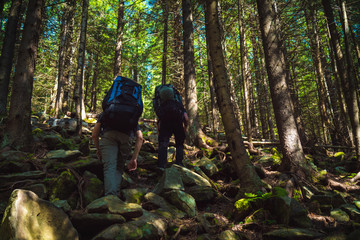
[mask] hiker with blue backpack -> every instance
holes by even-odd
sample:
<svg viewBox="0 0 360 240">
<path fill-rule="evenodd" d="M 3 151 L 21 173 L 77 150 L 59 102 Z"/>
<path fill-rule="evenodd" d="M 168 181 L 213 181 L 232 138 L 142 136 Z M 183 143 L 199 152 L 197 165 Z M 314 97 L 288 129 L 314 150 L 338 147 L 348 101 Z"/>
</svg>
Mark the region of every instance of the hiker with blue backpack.
<svg viewBox="0 0 360 240">
<path fill-rule="evenodd" d="M 129 160 L 127 167 L 130 172 L 137 169 L 137 160 L 143 141 L 143 136 L 138 123 L 140 117 L 143 111 L 142 92 L 142 86 L 130 79 L 121 76 L 117 76 L 102 103 L 103 112 L 99 116 L 98 120 L 92 132 L 92 138 L 97 150 L 97 157 L 103 162 L 104 180 L 104 185 L 105 195 L 114 195 L 119 196 L 120 192 L 120 188 L 124 166 L 127 160 Z M 130 140 L 134 135 L 136 138 L 134 150 L 130 159 Z"/>
<path fill-rule="evenodd" d="M 155 90 L 155 96 L 153 100 L 153 105 L 157 118 L 158 142 L 159 145 L 158 150 L 158 168 L 163 169 L 166 167 L 167 161 L 167 151 L 169 144 L 170 138 L 174 133 L 176 152 L 175 163 L 183 167 L 184 149 L 185 133 L 188 126 L 189 119 L 183 104 L 181 96 L 177 90 L 170 84 L 164 84 L 156 87 Z"/>
</svg>

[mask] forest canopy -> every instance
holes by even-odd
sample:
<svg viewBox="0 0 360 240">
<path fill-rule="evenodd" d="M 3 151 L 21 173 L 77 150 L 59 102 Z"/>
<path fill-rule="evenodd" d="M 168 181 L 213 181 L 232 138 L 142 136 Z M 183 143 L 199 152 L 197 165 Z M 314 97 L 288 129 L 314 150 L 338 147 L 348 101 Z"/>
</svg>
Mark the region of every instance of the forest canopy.
<svg viewBox="0 0 360 240">
<path fill-rule="evenodd" d="M 185 96 L 195 89 L 196 93 L 197 115 L 201 124 L 214 132 L 223 129 L 215 98 L 213 79 L 212 57 L 209 52 L 209 38 L 206 31 L 206 4 L 212 1 L 191 1 L 191 17 L 192 31 L 191 35 L 194 75 L 196 86 L 186 91 L 184 82 L 188 68 L 184 68 L 184 58 L 188 53 L 184 51 L 184 31 L 183 6 L 180 1 L 122 1 L 112 0 L 22 1 L 2 1 L 1 18 L 0 46 L 3 50 L 1 58 L 10 60 L 9 77 L 1 76 L 1 115 L 6 118 L 9 113 L 16 75 L 16 64 L 19 60 L 19 49 L 25 33 L 26 19 L 30 2 L 41 4 L 41 24 L 36 55 L 31 96 L 31 114 L 45 114 L 52 117 L 62 117 L 68 112 L 76 112 L 76 94 L 79 78 L 83 82 L 82 95 L 84 112 L 100 113 L 102 99 L 118 73 L 139 82 L 143 87 L 144 112 L 142 117 L 146 119 L 156 118 L 151 104 L 155 86 L 165 82 L 173 84 L 182 94 L 185 102 L 190 103 L 194 96 Z M 359 100 L 359 73 L 360 5 L 357 0 L 343 1 L 282 1 L 227 0 L 216 2 L 218 6 L 221 41 L 230 97 L 233 105 L 233 110 L 244 136 L 259 139 L 279 139 L 279 120 L 274 111 L 278 108 L 274 105 L 275 98 L 271 88 L 267 52 L 265 45 L 261 19 L 259 10 L 267 1 L 272 5 L 272 18 L 275 34 L 281 54 L 283 67 L 298 132 L 303 146 L 328 144 L 358 148 L 358 114 L 358 105 L 351 104 Z M 12 55 L 5 51 L 7 39 L 12 35 L 14 44 Z M 14 35 L 7 29 L 12 26 L 16 30 Z M 9 24 L 16 18 L 15 26 Z"/>
</svg>

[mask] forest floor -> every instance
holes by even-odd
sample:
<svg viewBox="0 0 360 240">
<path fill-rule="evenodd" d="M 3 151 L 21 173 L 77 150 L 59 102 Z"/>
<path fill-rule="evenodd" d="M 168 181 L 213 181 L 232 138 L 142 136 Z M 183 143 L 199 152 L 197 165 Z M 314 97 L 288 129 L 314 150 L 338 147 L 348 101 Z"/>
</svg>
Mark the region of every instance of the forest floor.
<svg viewBox="0 0 360 240">
<path fill-rule="evenodd" d="M 360 237 L 348 238 L 356 229 L 360 229 L 360 212 L 356 207 L 360 209 L 360 174 L 356 175 L 357 163 L 351 152 L 331 151 L 325 148 L 317 147 L 307 149 L 306 156 L 307 162 L 314 172 L 313 179 L 306 181 L 295 181 L 294 174 L 278 172 L 278 167 L 281 160 L 281 154 L 276 150 L 277 142 L 272 147 L 268 142 L 263 146 L 257 146 L 257 154 L 250 154 L 251 161 L 255 165 L 257 172 L 269 191 L 275 187 L 281 187 L 287 190 L 290 197 L 297 200 L 307 211 L 307 217 L 311 220 L 312 226 L 308 228 L 324 234 L 322 238 L 305 238 L 309 239 L 320 239 L 339 234 L 344 237 L 338 239 L 360 239 Z M 210 149 L 199 149 L 195 147 L 185 145 L 185 162 L 190 165 L 204 158 L 216 161 L 220 170 L 209 178 L 217 185 L 217 197 L 213 201 L 197 204 L 198 216 L 207 213 L 213 213 L 218 221 L 223 223 L 216 226 L 215 233 L 230 229 L 239 235 L 240 239 L 254 240 L 271 239 L 306 239 L 304 238 L 265 238 L 263 234 L 279 229 L 295 227 L 284 224 L 279 224 L 266 214 L 251 221 L 246 220 L 253 212 L 247 216 L 240 219 L 234 218 L 234 204 L 237 200 L 236 195 L 241 187 L 236 174 L 232 169 L 231 155 L 225 147 Z M 149 164 L 147 160 L 138 164 L 138 170 L 128 173 L 134 181 L 128 188 L 145 188 L 151 191 L 158 182 L 161 175 L 154 168 L 154 161 Z M 195 217 L 193 218 L 173 219 L 173 225 L 179 226 L 177 231 L 170 239 L 199 239 L 199 220 Z M 147 124 L 144 136 L 145 142 L 142 149 L 145 158 L 157 158 L 154 127 Z M 332 210 L 340 208 L 345 204 L 355 206 L 354 214 L 348 221 L 340 221 L 332 214 Z M 34 142 L 34 157 L 42 159 L 49 150 L 44 142 Z M 150 154 L 146 150 L 150 145 L 154 147 Z M 200 239 L 216 239 L 215 235 Z M 340 204 L 335 203 L 335 197 L 339 203 L 337 198 L 341 198 Z M 322 202 L 322 199 L 330 199 L 330 202 Z M 142 174 L 142 169 L 146 170 L 148 174 Z M 84 135 L 89 138 L 91 131 Z M 318 200 L 314 200 L 314 196 L 319 196 Z M 9 149 L 3 148 L 0 153 Z M 54 129 L 46 129 L 51 133 Z M 61 129 L 55 129 L 61 134 Z M 92 144 L 90 148 L 95 148 Z M 44 168 L 39 165 L 39 169 Z"/>
</svg>

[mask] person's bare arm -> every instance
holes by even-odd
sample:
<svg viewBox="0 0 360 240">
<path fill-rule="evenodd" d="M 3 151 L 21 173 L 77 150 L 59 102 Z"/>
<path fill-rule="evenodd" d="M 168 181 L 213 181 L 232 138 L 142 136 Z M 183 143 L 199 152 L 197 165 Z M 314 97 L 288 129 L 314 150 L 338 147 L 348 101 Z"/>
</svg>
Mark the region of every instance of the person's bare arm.
<svg viewBox="0 0 360 240">
<path fill-rule="evenodd" d="M 97 150 L 97 153 L 96 153 L 99 160 L 102 160 L 102 156 L 99 144 L 99 139 L 101 128 L 101 124 L 99 121 L 95 126 L 92 133 L 92 138 L 95 146 Z"/>
<path fill-rule="evenodd" d="M 128 164 L 128 170 L 131 171 L 138 169 L 137 168 L 137 160 L 141 147 L 143 143 L 143 135 L 141 131 L 142 130 L 137 130 L 136 133 L 136 140 L 133 155 L 132 153 L 132 157 Z"/>
</svg>

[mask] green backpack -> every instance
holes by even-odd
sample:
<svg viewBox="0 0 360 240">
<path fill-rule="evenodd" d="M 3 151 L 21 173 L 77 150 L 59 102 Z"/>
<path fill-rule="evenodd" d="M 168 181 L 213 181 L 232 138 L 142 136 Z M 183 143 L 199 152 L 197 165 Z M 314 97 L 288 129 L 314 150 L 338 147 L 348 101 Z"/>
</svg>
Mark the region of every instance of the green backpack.
<svg viewBox="0 0 360 240">
<path fill-rule="evenodd" d="M 153 106 L 156 114 L 160 119 L 165 120 L 163 119 L 172 120 L 170 121 L 175 120 L 182 119 L 183 115 L 185 111 L 182 101 L 181 95 L 179 93 L 171 84 L 166 84 L 164 85 L 160 85 L 155 88 L 155 96 L 153 100 Z"/>
</svg>

